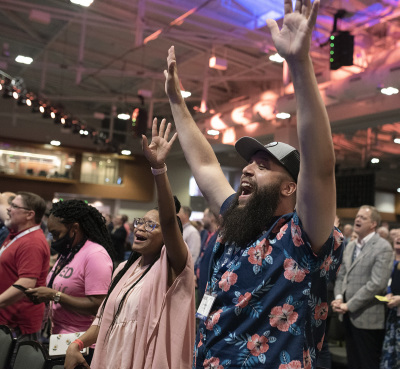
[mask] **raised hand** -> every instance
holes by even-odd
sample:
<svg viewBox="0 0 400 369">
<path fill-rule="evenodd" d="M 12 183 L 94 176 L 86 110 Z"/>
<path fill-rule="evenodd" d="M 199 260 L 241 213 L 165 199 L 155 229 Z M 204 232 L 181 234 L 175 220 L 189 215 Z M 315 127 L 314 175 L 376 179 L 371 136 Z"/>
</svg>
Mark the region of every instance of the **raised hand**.
<svg viewBox="0 0 400 369">
<path fill-rule="evenodd" d="M 164 70 L 164 75 L 166 79 L 165 86 L 165 90 L 168 97 L 172 103 L 180 103 L 183 99 L 181 94 L 180 85 L 177 69 L 175 53 L 174 46 L 171 46 L 168 52 L 167 62 L 168 68 L 167 70 Z"/>
<path fill-rule="evenodd" d="M 145 156 L 153 168 L 161 168 L 165 165 L 165 160 L 171 148 L 173 143 L 177 139 L 177 134 L 176 132 L 168 142 L 168 139 L 172 126 L 169 122 L 165 130 L 166 121 L 164 118 L 161 122 L 159 132 L 157 126 L 157 118 L 154 118 L 152 128 L 152 140 L 149 145 L 146 135 L 142 135 L 142 149 Z"/>
<path fill-rule="evenodd" d="M 319 0 L 315 0 L 312 6 L 310 0 L 296 0 L 295 9 L 292 8 L 292 0 L 284 0 L 285 2 L 284 8 L 285 12 L 282 29 L 280 31 L 277 23 L 271 19 L 266 20 L 269 28 L 276 48 L 278 53 L 289 62 L 293 59 L 298 61 L 308 58 L 310 46 L 312 30 L 316 22 L 319 5 Z"/>
</svg>

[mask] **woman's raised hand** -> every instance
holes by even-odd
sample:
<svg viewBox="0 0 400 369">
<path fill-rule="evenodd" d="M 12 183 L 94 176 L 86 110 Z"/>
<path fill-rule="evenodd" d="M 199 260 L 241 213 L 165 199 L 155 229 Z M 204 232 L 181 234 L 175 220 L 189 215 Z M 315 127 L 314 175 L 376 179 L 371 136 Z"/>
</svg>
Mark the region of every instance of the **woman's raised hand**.
<svg viewBox="0 0 400 369">
<path fill-rule="evenodd" d="M 152 168 L 160 168 L 164 167 L 166 158 L 173 144 L 177 137 L 177 133 L 176 132 L 168 142 L 168 139 L 172 126 L 169 122 L 166 127 L 166 121 L 164 118 L 161 122 L 159 130 L 158 131 L 157 124 L 157 118 L 154 118 L 152 128 L 152 140 L 149 145 L 146 135 L 142 135 L 142 149 L 145 156 L 149 162 Z"/>
</svg>

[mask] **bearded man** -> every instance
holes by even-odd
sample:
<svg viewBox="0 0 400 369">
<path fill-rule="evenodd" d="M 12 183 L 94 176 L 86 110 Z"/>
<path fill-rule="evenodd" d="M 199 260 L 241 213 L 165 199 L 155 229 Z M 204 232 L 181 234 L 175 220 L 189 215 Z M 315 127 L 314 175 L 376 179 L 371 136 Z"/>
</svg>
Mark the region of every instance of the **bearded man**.
<svg viewBox="0 0 400 369">
<path fill-rule="evenodd" d="M 237 152 L 249 162 L 243 170 L 240 186 L 236 194 L 225 177 L 210 145 L 193 120 L 181 96 L 174 47 L 169 48 L 168 69 L 164 72 L 166 79 L 166 90 L 184 154 L 198 185 L 213 212 L 223 214 L 221 234 L 214 247 L 206 292 L 196 315 L 204 320 L 200 325 L 195 347 L 193 368 L 255 368 L 266 367 L 270 369 L 301 368 L 314 369 L 323 341 L 328 310 L 327 297 L 327 282 L 340 264 L 342 235 L 333 227 L 336 213 L 336 197 L 334 168 L 335 160 L 329 120 L 319 92 L 309 53 L 312 30 L 316 20 L 319 1 L 297 0 L 293 10 L 291 0 L 285 0 L 285 15 L 281 32 L 273 19 L 267 21 L 277 52 L 285 58 L 291 73 L 297 100 L 297 127 L 300 153 L 292 146 L 279 142 L 264 145 L 251 137 L 242 137 L 235 145 Z"/>
</svg>

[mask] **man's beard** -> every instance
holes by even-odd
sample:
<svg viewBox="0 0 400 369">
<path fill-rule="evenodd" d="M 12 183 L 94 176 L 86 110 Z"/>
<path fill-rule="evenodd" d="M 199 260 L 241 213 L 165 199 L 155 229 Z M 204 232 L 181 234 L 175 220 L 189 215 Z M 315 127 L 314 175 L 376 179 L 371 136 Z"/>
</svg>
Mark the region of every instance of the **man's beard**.
<svg viewBox="0 0 400 369">
<path fill-rule="evenodd" d="M 276 183 L 260 188 L 255 184 L 253 184 L 254 190 L 246 204 L 242 207 L 238 207 L 238 199 L 240 195 L 240 190 L 236 195 L 234 200 L 223 216 L 222 228 L 223 240 L 226 243 L 234 243 L 242 247 L 246 247 L 250 242 L 255 241 L 272 221 L 280 201 L 280 183 Z"/>
</svg>

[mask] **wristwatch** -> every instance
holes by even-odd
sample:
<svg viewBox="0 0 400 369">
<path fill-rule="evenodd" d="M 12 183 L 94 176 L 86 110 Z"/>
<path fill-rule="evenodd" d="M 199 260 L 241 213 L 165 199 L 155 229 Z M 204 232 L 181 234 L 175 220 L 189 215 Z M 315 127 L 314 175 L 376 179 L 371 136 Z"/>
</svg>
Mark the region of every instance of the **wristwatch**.
<svg viewBox="0 0 400 369">
<path fill-rule="evenodd" d="M 61 298 L 61 292 L 59 291 L 54 295 L 53 300 L 55 303 L 59 303 Z"/>
</svg>

